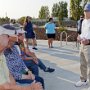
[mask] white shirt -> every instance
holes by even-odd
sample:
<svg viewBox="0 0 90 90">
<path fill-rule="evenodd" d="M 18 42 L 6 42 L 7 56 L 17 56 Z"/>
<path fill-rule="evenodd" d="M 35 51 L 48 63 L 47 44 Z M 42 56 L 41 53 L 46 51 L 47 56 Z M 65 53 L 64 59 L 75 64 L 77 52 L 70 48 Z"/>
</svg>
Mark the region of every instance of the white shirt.
<svg viewBox="0 0 90 90">
<path fill-rule="evenodd" d="M 21 55 L 21 51 L 18 45 L 13 45 L 17 48 L 19 55 Z"/>
<path fill-rule="evenodd" d="M 82 30 L 80 31 L 82 31 L 80 35 L 81 39 L 86 38 L 86 39 L 90 39 L 90 19 L 86 20 L 88 19 L 84 19 L 82 23 Z"/>
<path fill-rule="evenodd" d="M 9 70 L 6 63 L 6 59 L 3 53 L 2 55 L 0 52 L 0 85 L 1 85 L 7 82 L 10 82 L 9 74 Z"/>
</svg>

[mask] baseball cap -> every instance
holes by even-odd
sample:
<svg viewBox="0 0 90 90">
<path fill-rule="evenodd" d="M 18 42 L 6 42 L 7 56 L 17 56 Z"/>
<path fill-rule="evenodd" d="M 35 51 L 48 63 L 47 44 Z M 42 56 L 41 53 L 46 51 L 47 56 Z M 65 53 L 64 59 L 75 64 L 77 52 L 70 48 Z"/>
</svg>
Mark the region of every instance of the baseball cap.
<svg viewBox="0 0 90 90">
<path fill-rule="evenodd" d="M 4 25 L 0 26 L 0 35 L 2 35 L 6 34 L 10 36 L 9 39 L 9 40 L 14 42 L 18 41 L 18 36 L 16 35 L 17 31 L 16 33 L 16 28 L 13 26 L 9 24 L 2 24 Z"/>
<path fill-rule="evenodd" d="M 84 10 L 85 11 L 90 11 L 90 2 L 89 2 L 85 5 Z"/>
<path fill-rule="evenodd" d="M 5 34 L 12 36 L 15 35 L 16 31 L 16 28 L 9 24 L 5 24 L 1 26 L 0 27 L 0 35 Z"/>
</svg>

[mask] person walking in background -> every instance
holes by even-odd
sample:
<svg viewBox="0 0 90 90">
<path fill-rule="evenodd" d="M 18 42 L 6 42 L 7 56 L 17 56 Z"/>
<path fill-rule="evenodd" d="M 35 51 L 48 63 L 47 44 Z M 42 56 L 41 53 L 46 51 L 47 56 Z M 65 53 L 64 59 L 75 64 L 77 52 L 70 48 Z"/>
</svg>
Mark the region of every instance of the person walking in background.
<svg viewBox="0 0 90 90">
<path fill-rule="evenodd" d="M 31 21 L 31 17 L 27 16 L 24 23 L 24 30 L 26 31 L 25 36 L 27 40 L 27 44 L 30 38 L 31 40 L 32 38 L 32 47 L 33 45 L 32 49 L 38 50 L 37 49 L 35 46 L 36 41 L 35 36 L 35 34 L 33 30 L 33 25 Z"/>
<path fill-rule="evenodd" d="M 46 33 L 48 38 L 48 44 L 49 48 L 53 48 L 53 41 L 55 38 L 55 27 L 56 27 L 53 21 L 53 18 L 49 18 L 49 22 L 45 24 Z"/>
<path fill-rule="evenodd" d="M 84 18 L 82 14 L 80 17 L 80 18 L 77 23 L 77 32 L 79 36 L 81 33 L 82 23 Z"/>
<path fill-rule="evenodd" d="M 10 21 L 10 25 L 16 24 L 16 20 L 15 19 L 11 19 Z"/>
<path fill-rule="evenodd" d="M 85 16 L 81 15 L 79 20 L 77 22 L 77 36 L 81 34 L 82 25 L 83 19 L 84 21 L 84 17 Z M 81 43 L 77 42 L 77 46 L 79 50 L 79 44 Z"/>
<path fill-rule="evenodd" d="M 80 43 L 81 43 L 80 46 L 81 46 L 80 49 L 80 68 L 81 72 L 80 79 L 82 80 L 79 81 L 74 85 L 79 86 L 87 85 L 88 84 L 87 79 L 87 75 L 88 77 L 87 72 L 89 67 L 89 83 L 90 81 L 90 2 L 86 4 L 84 8 L 84 12 L 85 18 L 82 23 L 82 27 L 81 34 L 77 37 L 79 38 L 77 38 Z M 90 90 L 90 88 L 88 89 L 89 90 Z"/>
</svg>

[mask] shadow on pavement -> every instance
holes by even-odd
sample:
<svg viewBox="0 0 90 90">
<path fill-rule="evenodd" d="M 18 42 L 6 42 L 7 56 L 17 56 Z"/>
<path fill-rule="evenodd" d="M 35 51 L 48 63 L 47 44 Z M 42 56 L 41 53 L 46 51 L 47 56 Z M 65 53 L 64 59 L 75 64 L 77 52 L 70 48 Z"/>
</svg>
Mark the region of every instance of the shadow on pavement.
<svg viewBox="0 0 90 90">
<path fill-rule="evenodd" d="M 45 65 L 55 68 L 55 72 L 52 73 L 44 72 L 40 70 L 40 76 L 42 76 L 43 77 L 45 81 L 45 85 L 46 89 L 44 90 L 86 90 L 88 87 L 88 85 L 83 87 L 75 87 L 75 85 L 74 85 L 79 79 L 79 75 L 75 73 L 73 72 L 75 71 L 72 72 L 59 67 L 55 64 L 53 63 L 48 62 L 50 61 L 43 60 L 45 64 Z"/>
</svg>

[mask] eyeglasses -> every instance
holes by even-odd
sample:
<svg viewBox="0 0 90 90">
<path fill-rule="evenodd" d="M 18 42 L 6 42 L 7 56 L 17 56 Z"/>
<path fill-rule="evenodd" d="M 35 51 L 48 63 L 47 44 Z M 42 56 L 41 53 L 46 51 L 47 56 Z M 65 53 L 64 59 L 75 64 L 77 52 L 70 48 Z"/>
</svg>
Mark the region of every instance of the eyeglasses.
<svg viewBox="0 0 90 90">
<path fill-rule="evenodd" d="M 20 34 L 20 33 L 18 34 L 22 36 L 24 34 Z"/>
<path fill-rule="evenodd" d="M 25 36 L 23 34 L 19 33 L 18 36 Z"/>
</svg>

